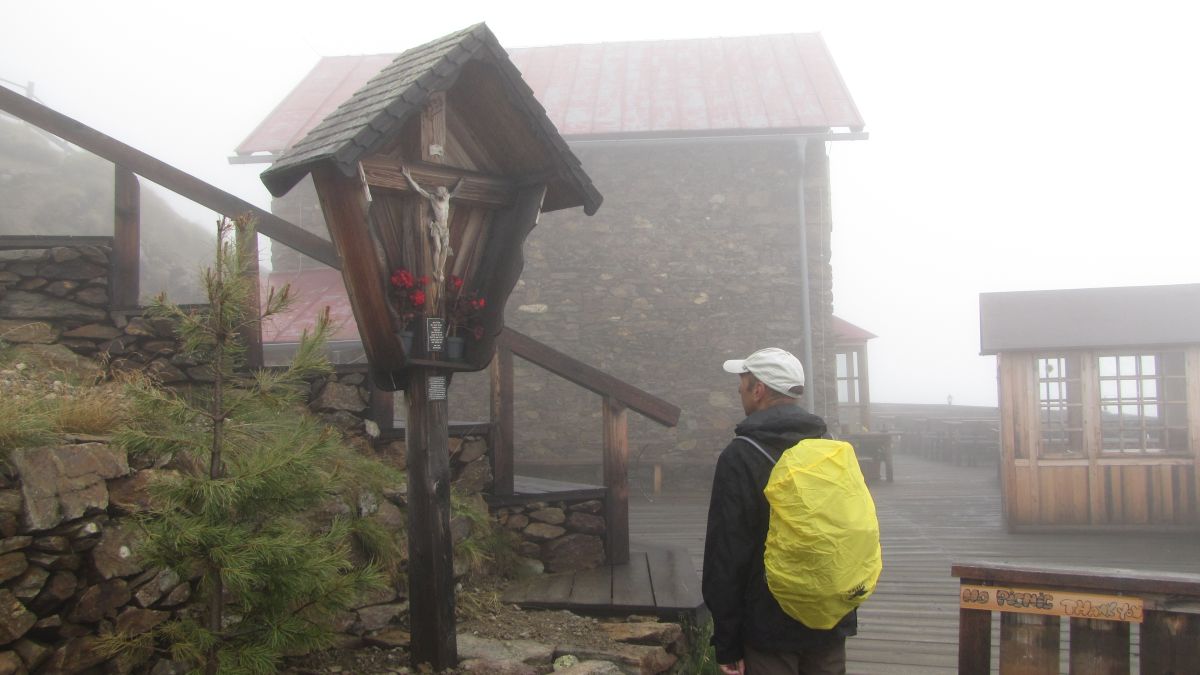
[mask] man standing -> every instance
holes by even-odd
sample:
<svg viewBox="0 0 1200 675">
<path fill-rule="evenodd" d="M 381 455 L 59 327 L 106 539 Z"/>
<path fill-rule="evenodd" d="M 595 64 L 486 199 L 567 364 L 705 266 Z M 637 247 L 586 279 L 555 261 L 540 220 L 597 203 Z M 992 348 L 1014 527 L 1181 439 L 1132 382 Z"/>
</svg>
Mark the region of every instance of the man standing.
<svg viewBox="0 0 1200 675">
<path fill-rule="evenodd" d="M 783 349 L 766 348 L 755 352 L 745 359 L 725 361 L 723 370 L 740 376 L 738 391 L 747 417 L 736 426 L 735 434 L 753 439 L 762 449 L 743 439 L 735 439 L 722 451 L 716 466 L 707 523 L 702 590 L 715 625 L 712 640 L 722 672 L 728 675 L 758 675 L 845 674 L 845 638 L 856 634 L 857 616 L 853 610 L 829 631 L 810 628 L 786 615 L 768 588 L 763 559 L 771 509 L 763 493 L 774 465 L 764 451 L 777 461 L 784 451 L 804 439 L 826 437 L 826 422 L 797 405 L 805 384 L 804 369 L 797 358 Z"/>
</svg>

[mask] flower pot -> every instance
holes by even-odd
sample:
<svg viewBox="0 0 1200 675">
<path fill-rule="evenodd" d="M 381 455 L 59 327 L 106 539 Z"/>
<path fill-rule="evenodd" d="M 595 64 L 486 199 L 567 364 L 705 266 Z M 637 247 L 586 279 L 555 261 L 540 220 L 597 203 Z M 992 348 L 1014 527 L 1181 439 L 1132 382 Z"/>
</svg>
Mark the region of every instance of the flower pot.
<svg viewBox="0 0 1200 675">
<path fill-rule="evenodd" d="M 465 349 L 465 338 L 458 336 L 451 336 L 446 339 L 445 350 L 446 356 L 448 360 L 460 361 L 464 359 Z"/>
</svg>

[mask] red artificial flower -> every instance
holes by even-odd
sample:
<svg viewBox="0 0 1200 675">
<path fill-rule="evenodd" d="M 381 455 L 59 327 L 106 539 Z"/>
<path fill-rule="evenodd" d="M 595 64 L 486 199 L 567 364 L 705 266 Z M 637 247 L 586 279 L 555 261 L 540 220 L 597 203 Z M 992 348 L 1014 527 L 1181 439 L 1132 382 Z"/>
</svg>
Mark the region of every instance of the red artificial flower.
<svg viewBox="0 0 1200 675">
<path fill-rule="evenodd" d="M 393 286 L 404 289 L 411 289 L 415 282 L 413 275 L 407 270 L 402 268 L 396 270 L 391 277 L 391 282 Z"/>
<path fill-rule="evenodd" d="M 482 310 L 485 306 L 486 302 L 484 298 L 478 298 L 471 301 L 471 306 L 476 310 Z"/>
<path fill-rule="evenodd" d="M 430 277 L 426 275 L 423 275 L 417 279 L 417 284 L 421 287 L 426 287 L 430 281 Z"/>
<path fill-rule="evenodd" d="M 476 325 L 473 330 L 473 335 L 476 340 L 480 340 L 484 335 L 484 329 L 482 325 Z"/>
<path fill-rule="evenodd" d="M 460 291 L 465 281 L 460 277 L 451 274 L 450 278 L 450 282 L 452 287 L 455 291 Z"/>
<path fill-rule="evenodd" d="M 425 291 L 418 289 L 410 291 L 409 298 L 413 306 L 417 308 L 423 308 L 426 300 Z"/>
</svg>

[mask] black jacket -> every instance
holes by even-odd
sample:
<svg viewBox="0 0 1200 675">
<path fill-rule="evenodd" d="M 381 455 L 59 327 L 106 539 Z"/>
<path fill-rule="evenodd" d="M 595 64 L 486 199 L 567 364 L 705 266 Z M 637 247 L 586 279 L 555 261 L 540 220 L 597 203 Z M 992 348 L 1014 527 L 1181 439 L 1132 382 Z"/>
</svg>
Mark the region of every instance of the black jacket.
<svg viewBox="0 0 1200 675">
<path fill-rule="evenodd" d="M 831 630 L 812 629 L 789 617 L 774 599 L 766 583 L 763 559 L 769 520 L 769 506 L 762 492 L 774 465 L 748 442 L 735 439 L 722 451 L 717 463 L 708 515 L 702 582 L 703 597 L 713 617 L 714 631 L 712 639 L 718 663 L 733 663 L 743 657 L 743 644 L 748 643 L 757 649 L 770 652 L 798 652 L 834 638 L 855 635 L 857 627 L 857 614 L 853 610 Z M 751 414 L 736 427 L 735 434 L 751 437 L 777 457 L 801 440 L 826 436 L 826 425 L 822 419 L 794 405 L 779 405 Z"/>
</svg>

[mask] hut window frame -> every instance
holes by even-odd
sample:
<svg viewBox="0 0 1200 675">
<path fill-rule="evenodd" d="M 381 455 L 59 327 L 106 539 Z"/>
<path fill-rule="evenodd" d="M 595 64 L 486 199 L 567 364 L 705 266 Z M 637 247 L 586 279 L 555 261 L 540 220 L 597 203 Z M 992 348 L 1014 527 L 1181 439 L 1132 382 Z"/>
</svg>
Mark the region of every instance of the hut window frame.
<svg viewBox="0 0 1200 675">
<path fill-rule="evenodd" d="M 863 426 L 863 415 L 861 355 L 860 349 L 840 349 L 835 352 L 835 377 L 837 392 L 837 399 L 840 410 L 839 416 L 843 428 L 849 431 L 859 431 Z"/>
<path fill-rule="evenodd" d="M 1084 396 L 1081 374 L 1083 356 L 1077 352 L 1035 354 L 1034 362 L 1039 430 L 1038 457 L 1079 457 L 1085 453 Z"/>
<path fill-rule="evenodd" d="M 1186 377 L 1185 356 L 1182 351 L 1161 351 L 1130 350 L 1097 354 L 1096 359 L 1100 436 L 1100 452 L 1105 455 L 1189 455 L 1186 403 Z"/>
</svg>

